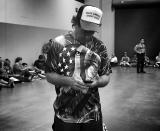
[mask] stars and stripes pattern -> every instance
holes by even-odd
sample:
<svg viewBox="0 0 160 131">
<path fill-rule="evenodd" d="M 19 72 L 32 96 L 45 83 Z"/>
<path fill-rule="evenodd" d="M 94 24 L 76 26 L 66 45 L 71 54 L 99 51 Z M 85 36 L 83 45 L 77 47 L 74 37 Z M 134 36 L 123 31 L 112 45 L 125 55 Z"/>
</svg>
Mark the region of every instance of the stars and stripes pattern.
<svg viewBox="0 0 160 131">
<path fill-rule="evenodd" d="M 98 66 L 100 63 L 100 57 L 98 55 L 87 48 L 85 46 L 81 45 L 77 44 L 79 45 L 68 45 L 63 48 L 62 52 L 59 53 L 59 61 L 58 65 L 59 71 L 60 73 L 66 76 L 72 76 L 77 80 L 82 82 L 91 81 L 92 81 L 95 76 L 97 75 L 98 71 Z"/>
<path fill-rule="evenodd" d="M 72 45 L 67 45 L 69 46 L 64 47 L 61 53 L 59 53 L 59 61 L 58 65 L 59 71 L 60 73 L 66 76 L 72 76 L 74 71 L 75 61 L 76 47 Z"/>
</svg>

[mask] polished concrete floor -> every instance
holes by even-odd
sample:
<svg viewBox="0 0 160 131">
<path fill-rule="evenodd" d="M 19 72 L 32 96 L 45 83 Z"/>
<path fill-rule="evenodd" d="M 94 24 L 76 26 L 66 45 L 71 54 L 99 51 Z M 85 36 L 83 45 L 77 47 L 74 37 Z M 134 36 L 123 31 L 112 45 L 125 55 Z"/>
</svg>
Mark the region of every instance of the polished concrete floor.
<svg viewBox="0 0 160 131">
<path fill-rule="evenodd" d="M 111 75 L 111 79 L 109 85 L 105 87 L 100 89 L 100 93 L 102 106 L 103 118 L 107 126 L 109 131 L 160 131 L 160 69 L 148 68 L 146 69 L 147 73 L 145 74 L 137 74 L 135 68 L 126 68 L 114 67 Z M 28 83 L 17 84 L 15 88 L 11 89 L 7 88 L 2 88 L 0 91 L 0 131 L 51 131 L 51 127 L 53 120 L 54 112 L 52 108 L 52 104 L 55 98 L 54 86 L 46 82 L 46 80 L 35 80 L 34 82 Z"/>
</svg>

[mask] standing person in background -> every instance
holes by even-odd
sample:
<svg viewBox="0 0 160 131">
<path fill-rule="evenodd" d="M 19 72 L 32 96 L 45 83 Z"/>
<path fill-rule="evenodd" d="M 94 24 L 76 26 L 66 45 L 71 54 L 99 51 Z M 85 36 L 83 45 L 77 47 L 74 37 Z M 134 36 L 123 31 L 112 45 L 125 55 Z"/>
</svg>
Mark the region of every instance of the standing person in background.
<svg viewBox="0 0 160 131">
<path fill-rule="evenodd" d="M 54 123 L 52 127 L 54 131 L 103 131 L 102 116 L 100 98 L 98 89 L 106 86 L 109 82 L 109 61 L 108 56 L 107 49 L 104 43 L 95 37 L 94 38 L 94 33 L 98 31 L 101 25 L 102 11 L 98 8 L 88 5 L 84 5 L 79 8 L 76 16 L 73 16 L 71 23 L 75 26 L 73 32 L 62 36 L 56 37 L 48 52 L 46 65 L 46 78 L 48 82 L 54 85 L 57 95 L 54 105 L 55 114 Z"/>
<path fill-rule="evenodd" d="M 146 73 L 144 70 L 144 64 L 145 60 L 146 48 L 144 39 L 141 39 L 139 43 L 134 47 L 134 51 L 136 52 L 137 56 L 137 73 Z"/>
</svg>

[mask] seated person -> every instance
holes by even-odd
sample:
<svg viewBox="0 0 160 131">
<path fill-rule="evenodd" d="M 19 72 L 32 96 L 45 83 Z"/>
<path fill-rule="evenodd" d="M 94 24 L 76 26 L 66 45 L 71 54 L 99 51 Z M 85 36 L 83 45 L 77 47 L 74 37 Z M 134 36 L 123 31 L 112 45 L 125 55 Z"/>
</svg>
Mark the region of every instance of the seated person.
<svg viewBox="0 0 160 131">
<path fill-rule="evenodd" d="M 146 67 L 150 66 L 150 60 L 148 56 L 146 55 L 145 54 L 145 59 L 144 64 Z"/>
<path fill-rule="evenodd" d="M 39 55 L 38 59 L 36 61 L 35 59 L 34 66 L 34 67 L 38 68 L 40 70 L 44 71 L 45 69 L 46 60 L 44 55 Z"/>
<path fill-rule="evenodd" d="M 13 80 L 15 84 L 20 82 L 20 80 L 16 77 L 18 76 L 14 75 L 13 70 L 11 66 L 11 61 L 9 59 L 5 59 L 3 68 L 4 68 L 5 71 L 9 78 L 9 79 Z"/>
<path fill-rule="evenodd" d="M 0 67 L 1 69 L 3 65 L 3 61 L 1 56 L 0 58 Z"/>
<path fill-rule="evenodd" d="M 35 69 L 37 72 L 39 77 L 41 78 L 45 78 L 45 69 L 46 63 L 46 59 L 44 55 L 39 55 L 38 59 L 36 61 L 35 59 L 34 65 Z"/>
<path fill-rule="evenodd" d="M 28 82 L 32 81 L 32 79 L 34 75 L 31 75 L 33 74 L 29 72 L 29 68 L 28 67 L 24 67 L 22 64 L 22 57 L 17 57 L 15 60 L 15 62 L 13 66 L 13 70 L 14 74 L 16 74 L 18 79 L 23 82 Z"/>
<path fill-rule="evenodd" d="M 156 55 L 156 59 L 155 66 L 156 67 L 160 68 L 160 51 L 157 57 Z"/>
<path fill-rule="evenodd" d="M 131 58 L 130 64 L 132 67 L 136 67 L 137 65 L 137 56 L 138 55 L 134 54 L 133 58 Z"/>
<path fill-rule="evenodd" d="M 9 78 L 7 75 L 0 71 L 0 86 L 3 87 L 8 87 L 13 88 L 15 86 L 14 81 L 14 80 Z"/>
<path fill-rule="evenodd" d="M 13 71 L 11 65 L 11 61 L 9 59 L 5 59 L 4 64 L 4 68 L 6 72 L 8 75 L 12 75 L 13 73 Z"/>
<path fill-rule="evenodd" d="M 124 52 L 124 56 L 122 57 L 120 62 L 120 66 L 129 67 L 130 65 L 129 61 L 130 63 L 130 59 L 127 55 L 127 52 Z"/>
<path fill-rule="evenodd" d="M 27 63 L 22 63 L 23 68 L 27 69 L 31 74 L 34 74 L 35 72 L 34 68 L 29 66 Z"/>
<path fill-rule="evenodd" d="M 4 62 L 1 58 L 0 65 L 0 86 L 7 87 L 9 87 L 13 88 L 14 87 L 14 83 L 13 79 L 10 78 L 7 73 L 5 67 L 5 60 Z"/>
<path fill-rule="evenodd" d="M 112 66 L 116 66 L 118 64 L 118 60 L 116 56 L 113 54 L 112 53 L 110 60 L 111 67 Z"/>
</svg>

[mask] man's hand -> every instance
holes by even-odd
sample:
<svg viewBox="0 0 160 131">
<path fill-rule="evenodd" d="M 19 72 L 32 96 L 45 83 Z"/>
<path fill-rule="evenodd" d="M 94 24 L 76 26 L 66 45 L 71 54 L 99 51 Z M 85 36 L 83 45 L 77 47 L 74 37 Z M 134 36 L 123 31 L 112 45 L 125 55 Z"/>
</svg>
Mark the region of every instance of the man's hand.
<svg viewBox="0 0 160 131">
<path fill-rule="evenodd" d="M 88 86 L 90 88 L 97 88 L 104 87 L 108 84 L 110 80 L 110 76 L 108 75 L 104 75 L 102 76 L 97 79 L 96 79 L 91 83 L 87 83 L 86 86 Z"/>
<path fill-rule="evenodd" d="M 81 91 L 85 94 L 86 94 L 89 88 L 85 83 L 75 80 L 72 76 L 71 78 L 73 81 L 71 86 L 73 89 Z"/>
<path fill-rule="evenodd" d="M 95 80 L 91 83 L 86 83 L 86 85 L 90 88 L 94 88 L 98 86 L 98 80 Z"/>
</svg>

